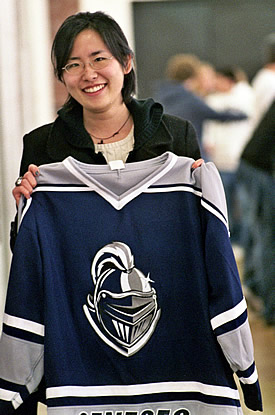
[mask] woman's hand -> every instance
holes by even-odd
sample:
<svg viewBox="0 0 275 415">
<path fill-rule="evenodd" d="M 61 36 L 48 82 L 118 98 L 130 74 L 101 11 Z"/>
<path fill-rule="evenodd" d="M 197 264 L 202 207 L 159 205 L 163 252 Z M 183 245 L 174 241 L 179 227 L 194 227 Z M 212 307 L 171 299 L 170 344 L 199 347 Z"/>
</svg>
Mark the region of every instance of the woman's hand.
<svg viewBox="0 0 275 415">
<path fill-rule="evenodd" d="M 37 166 L 33 164 L 29 165 L 28 170 L 24 175 L 24 176 L 17 179 L 15 188 L 11 191 L 16 201 L 17 206 L 18 206 L 21 195 L 24 195 L 26 199 L 29 199 L 31 195 L 34 188 L 36 187 L 37 183 L 36 178 L 39 174 L 39 170 Z"/>
<path fill-rule="evenodd" d="M 196 169 L 196 168 L 201 166 L 204 162 L 204 161 L 203 159 L 199 159 L 195 161 L 192 165 L 192 169 Z"/>
</svg>

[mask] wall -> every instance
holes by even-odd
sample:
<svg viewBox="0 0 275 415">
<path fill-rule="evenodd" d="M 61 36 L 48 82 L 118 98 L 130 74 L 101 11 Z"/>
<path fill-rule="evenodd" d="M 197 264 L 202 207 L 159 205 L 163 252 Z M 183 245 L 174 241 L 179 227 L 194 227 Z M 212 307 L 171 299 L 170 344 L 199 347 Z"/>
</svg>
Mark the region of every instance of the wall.
<svg viewBox="0 0 275 415">
<path fill-rule="evenodd" d="M 225 0 L 186 0 L 182 1 L 133 1 L 134 17 L 134 27 L 139 94 L 140 98 L 152 95 L 152 87 L 154 80 L 164 77 L 166 61 L 172 55 L 178 53 L 194 53 L 204 60 L 209 61 L 216 66 L 221 66 L 232 64 L 241 66 L 247 73 L 250 79 L 262 65 L 262 52 L 263 38 L 274 30 L 275 12 L 275 3 L 271 0 L 242 0 L 229 2 Z"/>
<path fill-rule="evenodd" d="M 24 133 L 40 125 L 51 121 L 54 117 L 53 106 L 53 98 L 52 77 L 50 63 L 48 58 L 50 48 L 49 33 L 48 5 L 47 0 L 26 0 L 22 1 L 12 0 L 5 0 L 1 2 L 0 26 L 0 160 L 0 182 L 1 188 L 0 211 L 0 305 L 0 319 L 2 314 L 11 254 L 9 247 L 9 226 L 16 212 L 15 204 L 11 191 L 18 173 L 22 150 L 22 137 Z"/>
<path fill-rule="evenodd" d="M 64 20 L 69 16 L 75 13 L 79 10 L 78 0 L 48 0 L 49 4 L 49 14 L 50 32 L 51 44 L 58 29 Z M 55 112 L 63 105 L 67 98 L 67 92 L 63 84 L 54 77 L 53 81 L 54 95 L 54 100 Z M 51 59 L 48 55 L 47 60 Z"/>
</svg>

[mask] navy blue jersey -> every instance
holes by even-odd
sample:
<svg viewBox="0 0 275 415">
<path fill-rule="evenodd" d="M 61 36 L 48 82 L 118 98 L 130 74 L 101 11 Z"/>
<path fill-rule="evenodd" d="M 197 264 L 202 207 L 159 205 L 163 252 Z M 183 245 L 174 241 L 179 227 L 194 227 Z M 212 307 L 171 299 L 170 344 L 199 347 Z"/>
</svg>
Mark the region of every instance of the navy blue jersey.
<svg viewBox="0 0 275 415">
<path fill-rule="evenodd" d="M 192 171 L 192 159 L 167 153 L 155 159 L 127 164 L 121 169 L 111 170 L 109 166 L 83 164 L 70 157 L 62 162 L 41 166 L 38 185 L 20 214 L 20 225 L 11 267 L 0 349 L 0 415 L 6 415 L 13 412 L 35 389 L 45 374 L 48 414 L 81 415 L 99 414 L 106 415 L 181 415 L 196 414 L 211 415 L 242 414 L 238 392 L 233 376 L 236 371 L 243 388 L 246 404 L 253 409 L 261 409 L 261 400 L 246 306 L 229 237 L 225 198 L 221 180 L 213 163 L 207 163 Z"/>
</svg>

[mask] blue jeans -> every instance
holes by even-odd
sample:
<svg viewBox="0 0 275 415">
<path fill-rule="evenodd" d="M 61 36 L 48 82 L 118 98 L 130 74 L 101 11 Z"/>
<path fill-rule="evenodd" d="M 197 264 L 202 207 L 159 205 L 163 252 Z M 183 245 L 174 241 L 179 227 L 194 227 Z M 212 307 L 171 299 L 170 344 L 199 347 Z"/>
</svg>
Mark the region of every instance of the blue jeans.
<svg viewBox="0 0 275 415">
<path fill-rule="evenodd" d="M 243 247 L 245 252 L 244 269 L 244 281 L 251 289 L 254 293 L 262 298 L 264 305 L 264 317 L 267 323 L 271 324 L 275 324 L 275 263 L 274 259 L 275 245 L 275 223 L 273 215 L 275 204 L 274 180 L 272 176 L 259 169 L 253 167 L 242 160 L 238 172 L 238 197 L 241 210 L 241 229 L 240 242 Z"/>
</svg>

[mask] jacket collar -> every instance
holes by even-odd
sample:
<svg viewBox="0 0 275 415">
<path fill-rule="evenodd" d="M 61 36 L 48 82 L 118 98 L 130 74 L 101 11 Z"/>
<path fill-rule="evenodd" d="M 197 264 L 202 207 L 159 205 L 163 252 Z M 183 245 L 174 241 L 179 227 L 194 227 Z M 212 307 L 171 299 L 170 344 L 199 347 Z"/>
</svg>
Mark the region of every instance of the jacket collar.
<svg viewBox="0 0 275 415">
<path fill-rule="evenodd" d="M 55 160 L 67 157 L 72 154 L 72 148 L 80 150 L 89 149 L 94 156 L 94 144 L 84 126 L 83 121 L 82 107 L 78 106 L 70 110 L 62 108 L 58 111 L 58 116 L 52 125 L 47 142 L 47 150 L 50 156 Z M 147 141 L 151 139 L 159 127 L 162 117 L 163 111 L 163 107 L 152 99 L 141 100 L 137 100 L 133 98 L 127 106 L 133 117 L 134 123 L 135 150 L 143 146 Z"/>
<path fill-rule="evenodd" d="M 155 102 L 153 99 L 150 98 L 145 100 L 140 100 L 132 99 L 130 103 L 127 106 L 133 117 L 134 121 L 134 129 L 135 145 L 135 149 L 138 149 L 144 145 L 147 141 L 151 139 L 159 127 L 162 117 L 163 112 L 163 108 L 161 104 Z"/>
</svg>

